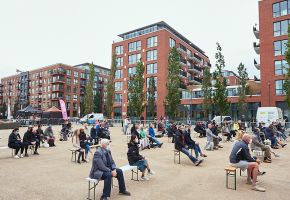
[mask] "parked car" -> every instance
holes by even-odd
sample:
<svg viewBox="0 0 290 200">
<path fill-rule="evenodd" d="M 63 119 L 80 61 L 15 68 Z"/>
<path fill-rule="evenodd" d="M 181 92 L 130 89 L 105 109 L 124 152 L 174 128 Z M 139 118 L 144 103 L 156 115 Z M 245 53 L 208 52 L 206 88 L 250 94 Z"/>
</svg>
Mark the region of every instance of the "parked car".
<svg viewBox="0 0 290 200">
<path fill-rule="evenodd" d="M 232 123 L 232 118 L 229 116 L 221 116 L 223 117 L 219 116 L 215 116 L 212 120 L 213 122 L 213 119 L 216 123 L 216 124 L 220 126 L 221 122 L 221 118 L 223 123 L 225 121 L 226 121 L 230 123 Z"/>
</svg>

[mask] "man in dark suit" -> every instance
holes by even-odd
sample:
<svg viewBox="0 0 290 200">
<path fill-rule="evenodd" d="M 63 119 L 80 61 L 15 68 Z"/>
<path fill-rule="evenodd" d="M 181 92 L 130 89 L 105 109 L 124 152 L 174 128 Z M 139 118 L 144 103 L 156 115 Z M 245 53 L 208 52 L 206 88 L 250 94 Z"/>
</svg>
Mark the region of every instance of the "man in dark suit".
<svg viewBox="0 0 290 200">
<path fill-rule="evenodd" d="M 101 200 L 107 200 L 110 195 L 111 191 L 112 177 L 114 177 L 118 179 L 119 187 L 119 194 L 123 195 L 130 196 L 130 194 L 126 189 L 124 178 L 122 170 L 116 168 L 116 166 L 111 154 L 110 147 L 110 140 L 106 139 L 102 139 L 101 142 L 101 148 L 100 148 L 95 152 L 93 160 L 92 166 L 89 177 L 93 179 L 102 180 L 104 180 L 104 184 L 103 193 L 100 199 Z"/>
</svg>

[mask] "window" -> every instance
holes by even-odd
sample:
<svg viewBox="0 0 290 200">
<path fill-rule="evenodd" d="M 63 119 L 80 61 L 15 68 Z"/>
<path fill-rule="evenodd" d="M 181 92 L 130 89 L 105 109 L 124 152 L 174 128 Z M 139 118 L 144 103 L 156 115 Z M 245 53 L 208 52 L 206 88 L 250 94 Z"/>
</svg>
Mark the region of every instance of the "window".
<svg viewBox="0 0 290 200">
<path fill-rule="evenodd" d="M 128 44 L 128 48 L 129 52 L 131 52 L 141 50 L 141 41 L 135 41 L 137 42 L 133 42 Z"/>
<path fill-rule="evenodd" d="M 116 58 L 116 63 L 117 67 L 119 67 L 123 66 L 123 57 L 118 57 L 120 58 Z"/>
<path fill-rule="evenodd" d="M 176 46 L 176 41 L 174 39 L 170 38 L 169 41 L 169 46 L 172 48 Z"/>
<path fill-rule="evenodd" d="M 146 78 L 146 84 L 148 89 L 149 87 L 150 79 L 154 78 L 155 83 L 155 87 L 157 87 L 157 77 L 149 77 L 151 78 Z"/>
<path fill-rule="evenodd" d="M 130 77 L 136 74 L 136 67 L 132 67 L 128 68 L 128 76 Z"/>
<path fill-rule="evenodd" d="M 114 102 L 116 103 L 120 103 L 121 105 L 122 101 L 122 94 L 117 94 L 119 93 L 115 94 L 115 97 Z"/>
<path fill-rule="evenodd" d="M 285 21 L 275 22 L 274 25 L 274 36 L 276 37 L 282 35 L 287 35 L 288 33 L 288 28 L 290 21 L 288 20 L 283 20 Z M 290 6 L 290 3 L 289 4 Z"/>
<path fill-rule="evenodd" d="M 281 22 L 281 35 L 287 35 L 288 31 L 288 24 L 289 26 L 288 20 L 285 20 Z"/>
<path fill-rule="evenodd" d="M 280 3 L 277 3 L 273 4 L 273 17 L 275 18 L 280 16 Z"/>
<path fill-rule="evenodd" d="M 66 82 L 67 80 L 67 87 L 71 85 L 71 79 L 69 78 L 67 78 Z"/>
<path fill-rule="evenodd" d="M 280 12 L 281 16 L 287 15 L 288 8 L 287 7 L 287 1 L 284 1 L 280 2 Z"/>
<path fill-rule="evenodd" d="M 115 53 L 116 55 L 120 55 L 123 54 L 123 46 L 118 46 L 116 47 L 115 48 Z"/>
<path fill-rule="evenodd" d="M 281 41 L 275 41 L 274 44 L 274 54 L 275 56 L 284 55 L 286 50 L 286 48 L 287 40 L 283 40 Z"/>
<path fill-rule="evenodd" d="M 286 15 L 289 13 L 290 13 L 290 2 L 289 0 L 287 1 L 283 1 L 273 4 L 273 16 L 274 18 Z"/>
<path fill-rule="evenodd" d="M 147 61 L 157 60 L 157 50 L 153 50 L 151 51 L 147 51 Z"/>
<path fill-rule="evenodd" d="M 146 95 L 146 100 L 149 101 L 149 92 L 147 90 Z M 154 94 L 155 102 L 157 99 L 157 91 L 155 91 Z"/>
<path fill-rule="evenodd" d="M 123 82 L 115 82 L 115 91 L 121 91 L 123 87 Z"/>
<path fill-rule="evenodd" d="M 76 71 L 74 71 L 74 77 L 78 77 L 78 72 Z"/>
<path fill-rule="evenodd" d="M 153 64 L 148 64 L 147 67 L 147 74 L 157 74 L 157 63 L 151 63 Z"/>
<path fill-rule="evenodd" d="M 140 62 L 141 56 L 141 54 L 132 54 L 134 55 L 129 55 L 128 58 L 129 62 L 128 60 L 130 66 L 131 63 L 132 64 L 136 64 L 139 60 Z"/>
<path fill-rule="evenodd" d="M 158 45 L 158 40 L 157 36 L 152 37 L 148 38 L 147 39 L 147 48 L 149 48 L 154 47 Z"/>
<path fill-rule="evenodd" d="M 288 63 L 284 60 L 276 60 L 274 64 L 275 66 L 275 75 L 283 75 L 287 74 L 287 70 L 289 67 Z"/>
<path fill-rule="evenodd" d="M 70 101 L 70 95 L 66 95 L 66 101 Z"/>
<path fill-rule="evenodd" d="M 230 88 L 226 90 L 228 91 L 227 92 L 228 96 L 237 96 L 237 89 L 235 88 Z"/>
<path fill-rule="evenodd" d="M 285 92 L 283 90 L 283 85 L 284 81 L 282 80 L 276 80 L 275 83 L 276 89 L 275 87 L 276 95 L 285 95 Z"/>
<path fill-rule="evenodd" d="M 71 74 L 71 70 L 67 70 L 66 72 L 69 77 Z"/>
<path fill-rule="evenodd" d="M 276 22 L 275 24 L 274 22 L 274 36 L 277 37 L 275 36 L 280 36 L 281 34 L 281 25 L 280 27 L 281 23 L 280 22 Z"/>
<path fill-rule="evenodd" d="M 74 93 L 73 97 L 73 101 L 77 101 L 78 99 L 78 95 L 75 95 Z"/>
<path fill-rule="evenodd" d="M 116 70 L 115 77 L 117 79 L 123 78 L 123 73 L 122 72 L 124 71 L 120 70 Z"/>
</svg>

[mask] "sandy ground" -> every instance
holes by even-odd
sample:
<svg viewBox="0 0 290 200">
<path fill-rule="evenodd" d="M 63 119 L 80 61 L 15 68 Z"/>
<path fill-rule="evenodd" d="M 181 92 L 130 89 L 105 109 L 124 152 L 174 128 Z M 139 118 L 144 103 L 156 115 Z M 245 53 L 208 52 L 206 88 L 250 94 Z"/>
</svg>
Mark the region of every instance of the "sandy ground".
<svg viewBox="0 0 290 200">
<path fill-rule="evenodd" d="M 130 197 L 118 196 L 118 188 L 112 189 L 111 199 L 127 200 L 132 199 L 140 200 L 147 199 L 173 200 L 178 199 L 211 199 L 216 200 L 223 199 L 259 199 L 268 200 L 269 199 L 290 200 L 290 178 L 289 163 L 290 165 L 289 147 L 277 150 L 281 157 L 273 160 L 273 164 L 261 164 L 262 170 L 267 172 L 266 176 L 259 177 L 262 186 L 268 190 L 264 193 L 257 192 L 250 190 L 250 186 L 245 184 L 245 177 L 237 176 L 237 191 L 226 189 L 225 184 L 225 174 L 224 167 L 228 165 L 228 156 L 230 152 L 232 143 L 223 143 L 224 148 L 216 151 L 206 152 L 208 156 L 202 165 L 198 167 L 194 166 L 185 155 L 181 155 L 181 164 L 174 164 L 173 159 L 173 143 L 168 143 L 167 138 L 162 138 L 164 145 L 160 148 L 141 151 L 141 154 L 145 156 L 149 161 L 152 168 L 156 173 L 149 181 L 144 182 L 140 181 L 138 182 L 130 180 L 131 172 L 125 172 L 125 178 L 127 189 L 133 195 Z M 70 138 L 69 141 L 63 142 L 57 141 L 55 148 L 40 148 L 38 157 L 33 155 L 28 158 L 16 159 L 11 158 L 11 149 L 0 150 L 0 200 L 56 200 L 60 199 L 65 200 L 84 200 L 87 196 L 87 189 L 88 185 L 85 179 L 88 175 L 91 167 L 91 162 L 82 164 L 76 164 L 70 161 L 71 155 L 69 149 L 72 145 Z M 115 127 L 111 128 L 113 157 L 118 166 L 122 166 L 127 164 L 127 158 L 126 154 L 127 150 L 126 137 L 122 135 L 121 128 Z M 7 146 L 7 141 L 10 131 L 6 131 L 0 130 L 0 146 Z M 103 182 L 100 182 L 96 191 L 97 199 L 99 199 L 102 192 Z M 203 148 L 205 143 L 205 139 L 196 138 Z M 20 128 L 21 136 L 27 128 Z M 59 131 L 60 127 L 56 126 L 54 127 L 55 132 Z"/>
</svg>

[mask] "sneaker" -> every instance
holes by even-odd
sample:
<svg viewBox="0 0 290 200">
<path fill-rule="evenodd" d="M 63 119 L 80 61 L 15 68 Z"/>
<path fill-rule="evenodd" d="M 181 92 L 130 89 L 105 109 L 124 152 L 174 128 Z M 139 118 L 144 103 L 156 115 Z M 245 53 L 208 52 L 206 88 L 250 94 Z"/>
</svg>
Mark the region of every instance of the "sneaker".
<svg viewBox="0 0 290 200">
<path fill-rule="evenodd" d="M 21 153 L 20 158 L 23 158 L 25 156 L 22 154 Z"/>
<path fill-rule="evenodd" d="M 207 155 L 203 154 L 202 153 L 201 157 L 207 157 Z"/>
<path fill-rule="evenodd" d="M 261 192 L 265 192 L 266 191 L 265 188 L 260 187 L 256 185 L 257 186 L 252 186 L 252 190 L 258 191 Z"/>
<path fill-rule="evenodd" d="M 272 163 L 272 161 L 267 159 L 266 159 L 262 162 L 267 163 Z"/>
<path fill-rule="evenodd" d="M 258 175 L 261 176 L 266 174 L 266 172 L 261 172 L 259 171 Z"/>
<path fill-rule="evenodd" d="M 131 196 L 131 193 L 127 191 L 119 191 L 119 195 Z"/>
<path fill-rule="evenodd" d="M 218 145 L 218 148 L 224 148 L 222 146 Z"/>
<path fill-rule="evenodd" d="M 143 176 L 145 177 L 141 177 L 140 180 L 143 181 L 148 181 L 149 179 L 150 178 Z"/>
<path fill-rule="evenodd" d="M 29 156 L 26 152 L 25 157 L 29 157 Z"/>
<path fill-rule="evenodd" d="M 252 185 L 252 180 L 247 180 L 246 184 L 251 185 Z M 259 184 L 260 182 L 261 181 L 256 181 L 256 184 Z"/>
<path fill-rule="evenodd" d="M 156 173 L 152 170 L 151 169 L 149 173 L 148 171 L 148 175 L 154 175 Z"/>
<path fill-rule="evenodd" d="M 34 152 L 34 155 L 39 155 L 39 153 L 38 152 Z"/>
<path fill-rule="evenodd" d="M 163 144 L 164 143 L 160 143 L 158 147 L 161 148 Z"/>
<path fill-rule="evenodd" d="M 283 144 L 282 147 L 283 148 L 288 144 Z"/>
<path fill-rule="evenodd" d="M 195 162 L 195 166 L 199 166 L 203 161 L 204 160 L 199 160 Z"/>
<path fill-rule="evenodd" d="M 14 156 L 15 159 L 19 159 L 19 156 L 17 155 Z"/>
</svg>

